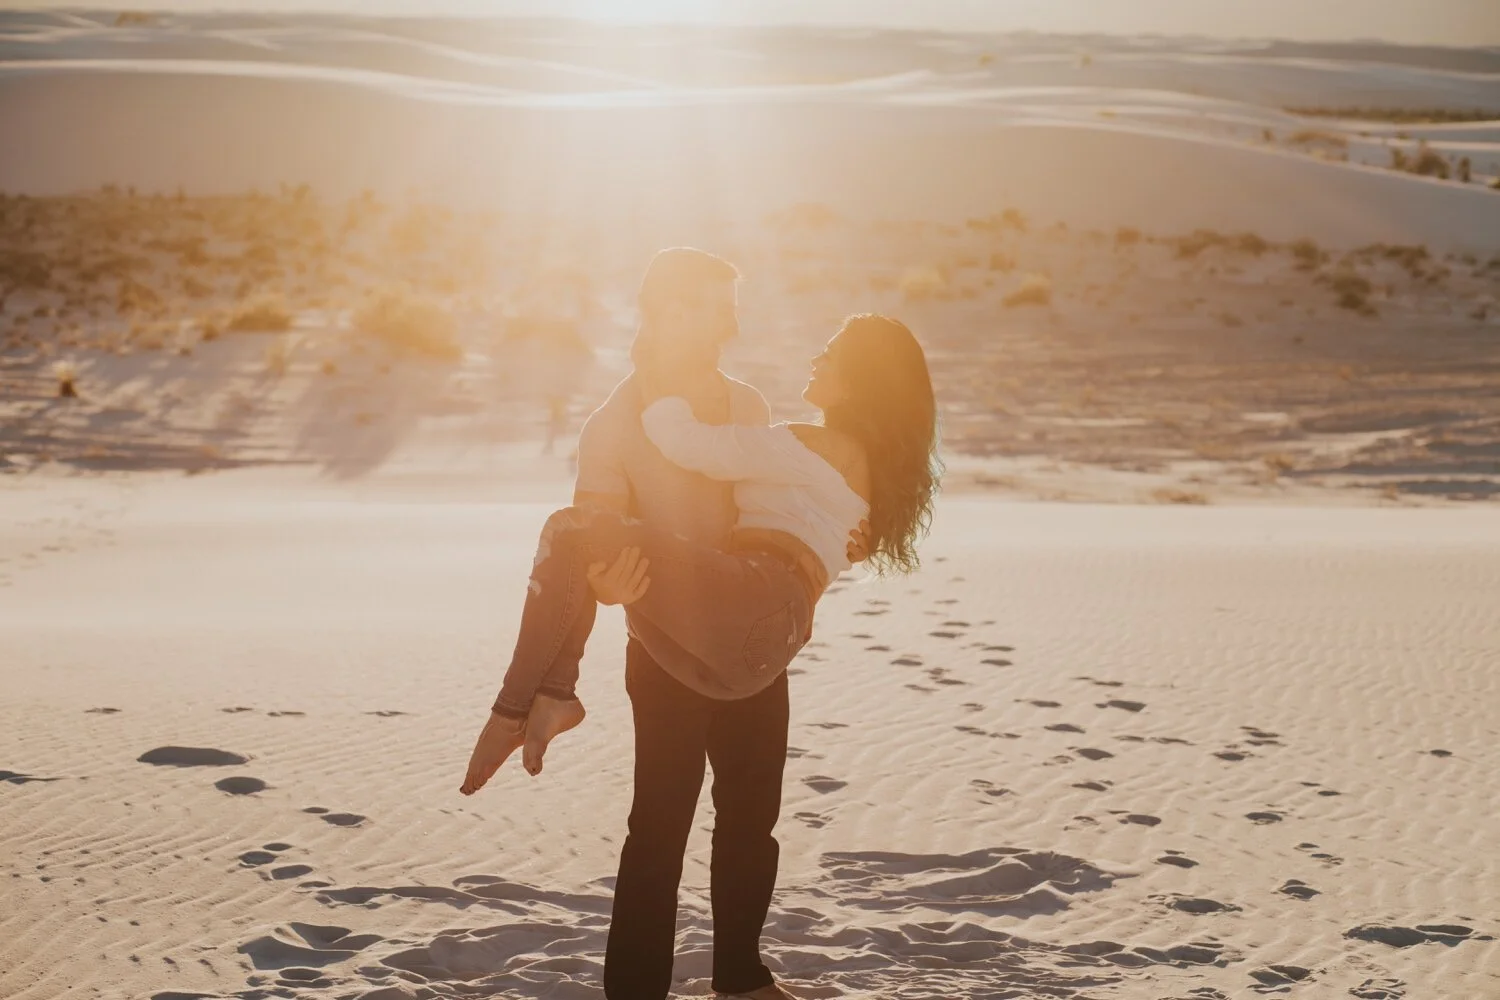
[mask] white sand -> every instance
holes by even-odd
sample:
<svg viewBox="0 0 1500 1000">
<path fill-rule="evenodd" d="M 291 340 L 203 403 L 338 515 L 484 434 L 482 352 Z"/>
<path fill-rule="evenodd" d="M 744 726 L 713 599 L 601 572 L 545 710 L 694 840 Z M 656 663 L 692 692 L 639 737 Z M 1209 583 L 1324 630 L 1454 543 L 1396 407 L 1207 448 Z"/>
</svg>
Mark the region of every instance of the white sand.
<svg viewBox="0 0 1500 1000">
<path fill-rule="evenodd" d="M 815 644 L 796 662 L 779 887 L 764 941 L 773 967 L 816 997 L 1241 997 L 1307 973 L 1292 996 L 1484 997 L 1500 993 L 1496 724 L 1500 519 L 1495 510 L 1196 509 L 1031 505 L 957 500 L 944 504 L 919 577 L 843 587 L 820 607 Z M 620 618 L 605 614 L 583 669 L 589 721 L 557 744 L 541 779 L 511 767 L 472 801 L 456 794 L 468 750 L 509 651 L 534 534 L 549 504 L 521 501 L 501 482 L 389 475 L 337 487 L 293 471 L 192 476 L 0 481 L 0 649 L 4 650 L 0 780 L 0 996 L 259 996 L 279 984 L 288 996 L 595 996 L 614 867 L 628 805 L 631 730 L 620 676 Z M 707 799 L 684 876 L 679 992 L 707 992 Z M 248 756 L 242 766 L 152 766 L 137 757 L 173 745 Z M 1469 928 L 1411 932 L 1409 948 L 1346 936 L 1360 926 Z M 213 786 L 231 776 L 260 778 L 265 790 L 236 796 Z M 567 492 L 556 476 L 529 491 L 544 500 Z"/>
<path fill-rule="evenodd" d="M 1500 198 L 1485 187 L 1500 168 L 1492 123 L 1450 134 L 1291 115 L 1285 107 L 1487 109 L 1495 104 L 1500 63 L 1486 50 L 1434 52 L 1349 45 L 1298 59 L 1259 47 L 1157 39 L 1067 41 L 1027 36 L 930 38 L 898 33 L 726 33 L 710 36 L 718 58 L 701 61 L 664 56 L 706 44 L 692 34 L 615 34 L 530 25 L 457 25 L 307 18 L 166 17 L 160 27 L 120 28 L 35 13 L 0 19 L 0 131 L 20 154 L 0 160 L 0 189 L 58 195 L 115 183 L 164 192 L 224 193 L 306 182 L 322 194 L 421 189 L 459 205 L 657 228 L 668 241 L 699 240 L 704 217 L 753 219 L 800 202 L 823 202 L 856 218 L 964 220 L 1015 207 L 1039 219 L 1101 229 L 1132 225 L 1154 233 L 1227 228 L 1345 248 L 1380 241 L 1476 252 L 1500 250 Z M 1444 182 L 1388 170 L 1391 150 L 1425 136 L 1445 155 L 1470 158 L 1475 183 Z M 1332 135 L 1350 162 L 1326 162 L 1287 140 L 1302 130 Z"/>
</svg>

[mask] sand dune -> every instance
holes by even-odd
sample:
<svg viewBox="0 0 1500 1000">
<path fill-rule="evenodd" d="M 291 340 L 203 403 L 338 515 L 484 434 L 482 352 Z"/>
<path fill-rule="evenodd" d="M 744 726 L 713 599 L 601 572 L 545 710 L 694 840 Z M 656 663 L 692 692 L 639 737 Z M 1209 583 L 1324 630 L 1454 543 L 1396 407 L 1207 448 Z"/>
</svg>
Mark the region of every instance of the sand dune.
<svg viewBox="0 0 1500 1000">
<path fill-rule="evenodd" d="M 228 192 L 300 181 L 337 196 L 368 187 L 392 192 L 417 187 L 453 201 L 523 213 L 548 210 L 583 217 L 661 220 L 729 214 L 753 218 L 801 201 L 821 201 L 853 216 L 963 220 L 1015 207 L 1038 217 L 1096 229 L 1127 225 L 1168 232 L 1205 228 L 1254 231 L 1270 239 L 1310 238 L 1335 247 L 1382 241 L 1481 251 L 1500 246 L 1500 197 L 1475 185 L 1451 184 L 1160 128 L 1057 120 L 1055 111 L 1036 115 L 912 102 L 906 107 L 853 99 L 862 92 L 845 88 L 837 100 L 636 108 L 498 109 L 420 102 L 349 86 L 354 77 L 341 71 L 337 84 L 214 74 L 183 87 L 181 78 L 157 73 L 49 73 L 2 66 L 0 126 L 24 154 L 0 162 L 0 185 L 12 191 L 59 194 L 116 182 L 162 191 Z"/>
<path fill-rule="evenodd" d="M 1500 596 L 1500 523 L 1491 511 L 1116 508 L 952 502 L 941 507 L 925 574 L 905 582 L 846 585 L 826 600 L 813 644 L 795 666 L 780 887 L 765 936 L 773 967 L 816 997 L 1237 997 L 1269 992 L 1366 997 L 1488 997 L 1497 981 L 1495 838 L 1487 819 L 1495 788 L 1493 613 Z M 513 994 L 565 998 L 594 996 L 628 787 L 629 741 L 617 616 L 605 616 L 583 668 L 590 721 L 555 747 L 544 780 L 509 770 L 472 802 L 455 793 L 473 724 L 496 682 L 543 504 L 495 503 L 500 483 L 379 477 L 355 487 L 321 484 L 299 473 L 262 473 L 64 484 L 126 509 L 91 536 L 65 529 L 38 559 L 0 564 L 7 694 L 0 706 L 0 843 L 9 869 L 0 994 L 34 1000 L 93 984 L 101 997 L 252 997 L 266 990 L 373 998 Z M 707 814 L 689 849 L 677 990 L 684 996 L 707 990 Z M 35 536 L 5 523 L 0 554 L 13 555 Z M 8 495 L 20 513 L 44 511 L 47 491 Z"/>
<path fill-rule="evenodd" d="M 89 27 L 71 19 L 10 15 L 0 23 L 0 125 L 19 154 L 0 161 L 0 186 L 17 192 L 63 193 L 115 183 L 162 191 L 225 192 L 303 182 L 329 194 L 420 188 L 460 204 L 618 220 L 761 214 L 811 200 L 866 218 L 963 220 L 1011 207 L 1079 227 L 1224 228 L 1345 246 L 1379 241 L 1425 243 L 1436 249 L 1489 250 L 1500 244 L 1500 200 L 1483 186 L 1500 166 L 1500 145 L 1486 129 L 1394 134 L 1286 113 L 1283 106 L 1483 107 L 1496 91 L 1500 68 L 1455 54 L 1456 68 L 1354 48 L 1302 54 L 1190 43 L 1098 41 L 1081 54 L 1053 40 L 788 32 L 705 35 L 476 22 L 466 38 L 457 22 L 169 16 L 157 27 Z M 1446 155 L 1470 157 L 1475 184 L 1444 183 L 1387 170 L 1391 146 L 1411 146 L 1419 133 Z M 745 59 L 649 60 L 652 45 L 622 51 L 622 42 L 712 41 Z M 1325 162 L 1287 140 L 1311 129 L 1354 162 Z"/>
</svg>

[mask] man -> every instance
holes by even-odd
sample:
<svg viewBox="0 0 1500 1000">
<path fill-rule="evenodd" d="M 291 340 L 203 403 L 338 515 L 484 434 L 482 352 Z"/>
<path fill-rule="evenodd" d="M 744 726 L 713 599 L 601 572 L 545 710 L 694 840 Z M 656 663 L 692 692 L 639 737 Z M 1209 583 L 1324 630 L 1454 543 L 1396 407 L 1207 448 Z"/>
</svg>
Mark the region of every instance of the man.
<svg viewBox="0 0 1500 1000">
<path fill-rule="evenodd" d="M 715 817 L 712 846 L 713 987 L 722 997 L 787 1000 L 760 957 L 759 941 L 776 879 L 779 845 L 772 833 L 779 815 L 788 733 L 788 685 L 785 673 L 759 694 L 740 700 L 719 700 L 701 692 L 714 690 L 708 668 L 627 607 L 626 687 L 632 704 L 635 738 L 634 795 L 618 872 L 605 961 L 604 986 L 607 1000 L 665 1000 L 671 984 L 679 886 L 685 849 L 707 763 L 712 764 Z M 689 401 L 697 418 L 708 423 L 768 424 L 770 411 L 759 391 L 718 371 L 721 349 L 738 333 L 736 271 L 727 261 L 696 249 L 662 250 L 650 263 L 639 292 L 640 326 L 630 354 L 637 371 L 647 370 Z M 629 376 L 587 420 L 579 440 L 575 503 L 621 511 L 708 545 L 724 546 L 736 515 L 731 486 L 671 464 L 648 442 L 640 423 L 641 402 L 634 378 Z M 605 576 L 630 579 L 629 552 Z M 855 532 L 850 555 L 864 557 L 862 541 Z"/>
</svg>

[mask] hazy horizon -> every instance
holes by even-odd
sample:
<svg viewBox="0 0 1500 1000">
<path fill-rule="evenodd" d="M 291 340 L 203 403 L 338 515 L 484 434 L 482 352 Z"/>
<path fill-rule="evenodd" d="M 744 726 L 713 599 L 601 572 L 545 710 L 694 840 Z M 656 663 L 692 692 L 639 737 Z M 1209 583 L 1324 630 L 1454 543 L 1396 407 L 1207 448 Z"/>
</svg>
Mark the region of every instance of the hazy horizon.
<svg viewBox="0 0 1500 1000">
<path fill-rule="evenodd" d="M 1066 34 L 1153 34 L 1238 39 L 1282 39 L 1294 41 L 1373 41 L 1472 48 L 1500 45 L 1500 5 L 1479 0 L 1434 0 L 1422 5 L 1394 0 L 1325 0 L 1313 6 L 1297 0 L 1271 0 L 1251 6 L 1235 0 L 1141 0 L 1102 8 L 1089 0 L 935 0 L 918 8 L 891 0 L 649 0 L 624 5 L 606 0 L 351 0 L 265 0 L 256 4 L 205 0 L 126 2 L 122 0 L 83 5 L 36 0 L 23 0 L 9 9 L 289 12 L 383 15 L 536 17 L 578 18 L 611 22 L 668 22 L 858 26 L 981 32 L 1031 31 Z"/>
</svg>

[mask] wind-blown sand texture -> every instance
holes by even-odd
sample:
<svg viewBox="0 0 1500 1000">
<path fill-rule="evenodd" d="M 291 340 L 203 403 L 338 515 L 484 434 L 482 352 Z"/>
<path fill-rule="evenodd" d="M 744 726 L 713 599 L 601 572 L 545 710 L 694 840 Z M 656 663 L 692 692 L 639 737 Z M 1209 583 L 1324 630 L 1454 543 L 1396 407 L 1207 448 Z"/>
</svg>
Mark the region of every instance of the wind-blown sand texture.
<svg viewBox="0 0 1500 1000">
<path fill-rule="evenodd" d="M 1374 242 L 1422 243 L 1446 250 L 1493 250 L 1500 230 L 1500 201 L 1484 188 L 1500 170 L 1494 121 L 1452 139 L 1427 135 L 1437 152 L 1471 158 L 1473 184 L 1450 184 L 1387 170 L 1392 147 L 1412 152 L 1423 133 L 1289 114 L 1284 108 L 1436 108 L 1499 115 L 1500 56 L 1486 50 L 1007 36 L 825 30 L 589 27 L 561 22 L 451 21 L 235 15 L 161 15 L 144 24 L 113 25 L 111 16 L 13 12 L 0 21 L 0 130 L 21 154 L 0 160 L 0 189 L 56 194 L 116 183 L 164 192 L 221 193 L 300 182 L 341 197 L 367 187 L 391 193 L 413 186 L 459 203 L 527 213 L 627 221 L 652 235 L 728 211 L 754 217 L 799 201 L 819 201 L 861 218 L 960 220 L 1010 207 L 1076 227 L 1254 230 L 1271 239 L 1309 238 L 1341 248 Z"/>
<path fill-rule="evenodd" d="M 606 28 L 562 23 L 0 12 L 0 998 L 595 997 L 632 768 L 619 614 L 605 613 L 583 669 L 589 721 L 557 743 L 539 780 L 512 765 L 474 800 L 457 795 L 469 749 L 504 668 L 541 520 L 568 496 L 570 435 L 627 368 L 634 291 L 648 253 L 664 245 L 705 245 L 740 266 L 742 331 L 725 366 L 763 389 L 779 418 L 800 416 L 804 364 L 849 312 L 883 311 L 907 320 L 928 347 L 950 472 L 923 574 L 897 582 L 843 581 L 819 608 L 815 641 L 794 664 L 780 882 L 764 940 L 771 965 L 807 997 L 1239 1000 L 1250 995 L 1466 1000 L 1500 995 L 1496 681 L 1500 595 L 1500 57 L 1493 50 L 851 31 Z M 678 994 L 708 992 L 708 791 L 684 875 Z"/>
<path fill-rule="evenodd" d="M 893 583 L 844 583 L 820 607 L 814 644 L 795 662 L 779 888 L 765 935 L 768 962 L 811 997 L 922 998 L 1486 997 L 1500 990 L 1496 855 L 1495 607 L 1500 606 L 1500 521 L 1491 508 L 1420 510 L 1054 506 L 955 500 L 943 503 L 922 575 Z M 618 615 L 605 614 L 583 667 L 588 722 L 556 744 L 541 779 L 510 766 L 474 800 L 456 794 L 470 742 L 504 665 L 537 526 L 566 483 L 540 484 L 550 502 L 511 503 L 495 481 L 376 477 L 355 488 L 280 470 L 208 476 L 12 480 L 0 540 L 0 645 L 7 651 L 0 717 L 0 852 L 6 885 L 0 925 L 0 996 L 33 1000 L 86 991 L 98 997 L 592 997 L 596 993 L 613 871 L 628 802 L 630 750 Z M 684 877 L 678 994 L 707 992 L 707 791 Z"/>
</svg>

